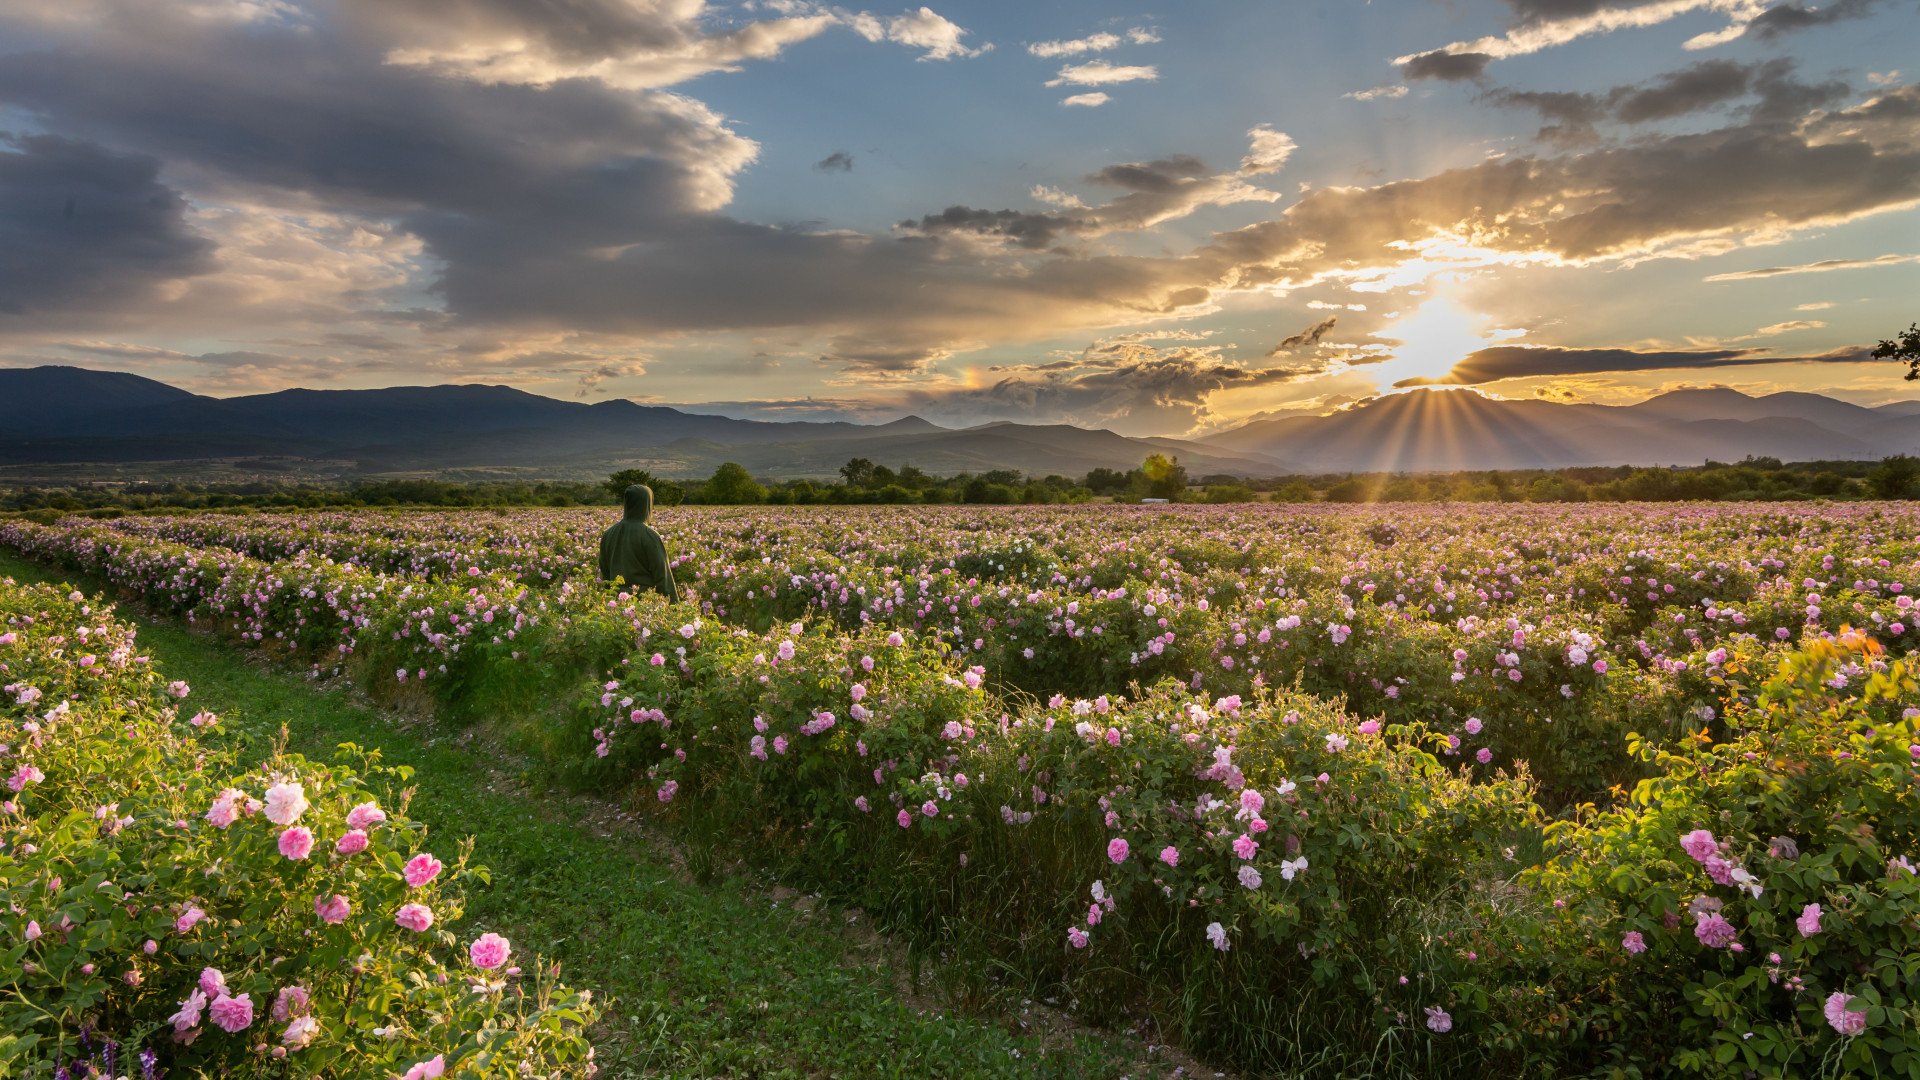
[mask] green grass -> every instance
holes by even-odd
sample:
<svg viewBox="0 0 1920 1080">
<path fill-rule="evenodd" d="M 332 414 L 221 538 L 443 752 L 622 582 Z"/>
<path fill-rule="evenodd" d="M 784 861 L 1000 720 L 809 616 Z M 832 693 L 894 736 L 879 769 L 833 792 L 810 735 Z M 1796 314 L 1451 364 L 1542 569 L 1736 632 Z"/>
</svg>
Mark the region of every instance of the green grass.
<svg viewBox="0 0 1920 1080">
<path fill-rule="evenodd" d="M 803 915 L 736 876 L 707 886 L 691 883 L 663 847 L 632 827 L 608 803 L 530 794 L 511 779 L 488 748 L 420 722 L 402 726 L 347 692 L 315 686 L 300 675 L 256 662 L 242 651 L 123 605 L 120 615 L 138 624 L 144 650 L 166 676 L 192 684 L 191 705 L 214 710 L 249 762 L 265 755 L 285 725 L 290 749 L 326 761 L 343 741 L 382 751 L 387 763 L 412 765 L 418 793 L 410 812 L 438 835 L 475 838 L 475 861 L 492 869 L 492 885 L 470 891 L 466 928 L 506 932 L 517 949 L 559 960 L 567 981 L 613 1000 L 596 1039 L 603 1077 L 1065 1077 L 1146 1076 L 1161 1072 L 1138 1043 L 1056 1024 L 1046 1037 L 1020 1032 L 1013 1016 L 960 1014 L 927 993 L 904 993 L 891 949 L 869 937 L 840 931 L 849 915 L 829 909 Z M 58 575 L 9 553 L 0 553 L 0 574 L 25 582 L 62 582 L 97 593 L 101 583 Z"/>
</svg>

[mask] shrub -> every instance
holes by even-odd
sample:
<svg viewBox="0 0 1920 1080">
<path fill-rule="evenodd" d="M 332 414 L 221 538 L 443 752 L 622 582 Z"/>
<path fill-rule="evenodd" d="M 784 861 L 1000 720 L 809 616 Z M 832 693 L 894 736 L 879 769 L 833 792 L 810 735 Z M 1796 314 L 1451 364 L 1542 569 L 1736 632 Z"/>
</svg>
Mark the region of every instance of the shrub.
<svg viewBox="0 0 1920 1080">
<path fill-rule="evenodd" d="M 1624 1060 L 1661 1071 L 1779 1075 L 1913 1075 L 1920 1070 L 1920 741 L 1920 675 L 1911 659 L 1888 660 L 1873 640 L 1847 632 L 1784 657 L 1756 687 L 1748 680 L 1766 667 L 1733 662 L 1718 678 L 1729 700 L 1724 742 L 1703 733 L 1689 746 L 1667 751 L 1636 738 L 1631 749 L 1656 769 L 1621 809 L 1555 828 L 1553 858 L 1538 874 L 1536 887 L 1568 904 L 1554 932 L 1562 964 L 1585 969 L 1594 986 L 1588 1017 Z"/>
<path fill-rule="evenodd" d="M 7 682 L 0 727 L 10 788 L 0 826 L 0 939 L 1 1062 L 18 1075 L 45 1075 L 82 1062 L 116 1074 L 230 1075 L 282 1059 L 307 1076 L 387 1076 L 436 1059 L 450 1076 L 514 1076 L 523 1064 L 545 1075 L 587 1075 L 592 1057 L 582 1030 L 596 1015 L 588 992 L 566 989 L 539 960 L 503 960 L 505 941 L 488 934 L 471 943 L 450 928 L 461 918 L 460 881 L 486 879 L 463 850 L 440 863 L 426 850 L 423 829 L 407 817 L 406 771 L 348 745 L 332 767 L 280 752 L 249 770 L 202 737 L 219 720 L 203 711 L 181 718 L 191 688 L 166 681 L 137 653 L 132 629 L 75 594 L 19 586 L 0 582 L 0 670 Z"/>
</svg>

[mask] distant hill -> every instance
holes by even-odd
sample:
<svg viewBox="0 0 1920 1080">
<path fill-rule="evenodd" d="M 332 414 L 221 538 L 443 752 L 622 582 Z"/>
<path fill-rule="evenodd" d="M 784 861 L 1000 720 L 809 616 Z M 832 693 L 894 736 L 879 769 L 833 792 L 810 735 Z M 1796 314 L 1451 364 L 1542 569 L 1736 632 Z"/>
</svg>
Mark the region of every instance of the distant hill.
<svg viewBox="0 0 1920 1080">
<path fill-rule="evenodd" d="M 0 465 L 13 471 L 58 465 L 68 477 L 97 465 L 277 459 L 276 472 L 302 461 L 329 475 L 435 474 L 460 477 L 589 478 L 631 466 L 674 477 L 700 477 L 730 459 L 767 478 L 829 477 L 854 456 L 893 466 L 909 463 L 939 475 L 1000 469 L 1077 476 L 1096 468 L 1130 469 L 1154 451 L 1177 455 L 1191 475 L 1534 468 L 1603 464 L 1685 465 L 1758 456 L 1788 460 L 1873 458 L 1920 451 L 1920 400 L 1868 409 L 1815 394 L 1785 393 L 1755 397 L 1724 389 L 1674 391 L 1628 407 L 1496 399 L 1463 391 L 1422 390 L 1376 398 L 1328 415 L 1271 418 L 1198 440 L 1129 437 L 1061 424 L 994 423 L 954 430 L 912 415 L 884 424 L 749 421 L 618 400 L 587 404 L 544 397 L 504 386 L 448 385 L 362 390 L 293 390 L 223 399 L 204 397 L 136 375 L 66 367 L 0 370 Z"/>
<path fill-rule="evenodd" d="M 1697 465 L 1707 460 L 1732 461 L 1751 456 L 1791 460 L 1880 458 L 1891 454 L 1920 452 L 1920 401 L 1870 409 L 1814 394 L 1786 393 L 1755 397 L 1724 389 L 1674 391 L 1631 406 L 1564 404 L 1531 400 L 1495 400 L 1467 391 L 1417 391 L 1373 399 L 1326 416 L 1287 417 L 1261 420 L 1201 440 L 1222 450 L 1289 461 L 1305 472 L 1550 468 L 1584 465 Z"/>
<path fill-rule="evenodd" d="M 433 472 L 526 477 L 585 478 L 636 465 L 670 477 L 708 476 L 722 461 L 738 461 L 766 478 L 830 477 L 853 456 L 895 466 L 909 462 L 936 474 L 1012 469 L 1027 473 L 1080 475 L 1094 468 L 1132 469 L 1151 452 L 1172 449 L 1193 474 L 1264 475 L 1278 470 L 1276 463 L 1197 443 L 1136 439 L 1063 425 L 994 424 L 954 431 L 913 415 L 884 424 L 747 421 L 619 400 L 590 404 L 562 401 L 502 386 L 449 385 L 361 390 L 293 390 L 223 399 L 200 396 L 139 376 L 66 367 L 0 370 L 0 466 L 173 462 L 260 457 L 307 459 L 361 474 Z"/>
</svg>

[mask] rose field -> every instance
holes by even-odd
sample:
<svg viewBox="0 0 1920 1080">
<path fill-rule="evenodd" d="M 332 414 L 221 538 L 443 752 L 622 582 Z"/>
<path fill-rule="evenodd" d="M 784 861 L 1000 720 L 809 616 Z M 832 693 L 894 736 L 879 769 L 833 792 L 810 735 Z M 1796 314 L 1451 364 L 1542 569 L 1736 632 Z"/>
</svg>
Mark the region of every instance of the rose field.
<svg viewBox="0 0 1920 1080">
<path fill-rule="evenodd" d="M 1248 1075 L 1920 1075 L 1920 510 L 1913 504 L 668 508 L 658 516 L 684 600 L 626 594 L 594 580 L 603 510 L 202 514 L 0 521 L 0 550 L 69 584 L 0 586 L 0 770 L 10 779 L 0 811 L 0 1070 L 70 1076 L 1146 1075 L 1110 1035 L 1175 1046 L 1211 1068 Z M 873 923 L 937 978 L 957 1016 L 938 1024 L 861 982 L 802 1009 L 768 977 L 757 1022 L 721 990 L 689 989 L 724 937 L 664 929 L 612 935 L 670 871 L 580 848 L 603 895 L 549 935 L 562 888 L 501 905 L 502 881 L 481 810 L 434 818 L 433 802 L 488 798 L 486 814 L 569 799 L 637 818 L 673 846 L 673 871 L 703 888 L 754 873 Z M 246 739 L 134 631 L 136 614 L 190 646 L 299 674 Z M 1046 1059 L 992 1018 L 1010 1002 L 1046 999 L 1094 1035 Z M 516 767 L 519 791 L 411 782 L 453 739 Z M 844 1033 L 775 1065 L 758 1049 L 695 1058 L 764 1019 Z M 619 957 L 579 944 L 598 933 L 673 952 L 631 990 Z M 384 716 L 384 751 L 331 711 L 339 691 Z M 664 1022 L 641 1054 L 634 994 L 658 994 Z M 872 1058 L 826 1058 L 866 1046 L 847 1024 L 884 1015 Z"/>
</svg>

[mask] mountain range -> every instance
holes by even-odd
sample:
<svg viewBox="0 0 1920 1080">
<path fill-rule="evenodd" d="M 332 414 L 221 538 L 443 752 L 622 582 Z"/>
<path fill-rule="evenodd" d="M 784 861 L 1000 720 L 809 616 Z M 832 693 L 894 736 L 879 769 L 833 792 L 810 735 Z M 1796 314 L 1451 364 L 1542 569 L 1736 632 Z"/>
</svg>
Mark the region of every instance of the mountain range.
<svg viewBox="0 0 1920 1080">
<path fill-rule="evenodd" d="M 1680 390 L 1625 407 L 1492 398 L 1474 392 L 1422 390 L 1376 398 L 1329 414 L 1268 418 L 1199 439 L 1135 438 L 1100 429 L 1006 422 L 951 429 L 912 415 L 886 424 L 749 421 L 617 400 L 589 404 L 548 398 L 503 386 L 449 385 L 362 390 L 290 390 L 225 399 L 202 396 L 138 375 L 67 367 L 0 370 L 0 466 L 16 477 L 51 468 L 68 477 L 110 467 L 122 474 L 164 470 L 195 462 L 334 476 L 423 475 L 580 479 L 634 466 L 672 477 L 702 477 L 729 459 L 766 478 L 830 477 L 851 457 L 892 466 L 910 463 L 937 475 L 998 469 L 1076 476 L 1098 467 L 1129 469 L 1155 451 L 1177 456 L 1191 475 L 1526 468 L 1619 464 L 1680 465 L 1761 455 L 1785 460 L 1866 459 L 1920 451 L 1920 400 L 1869 408 L 1814 394 L 1784 393 L 1755 398 L 1729 389 Z"/>
</svg>

